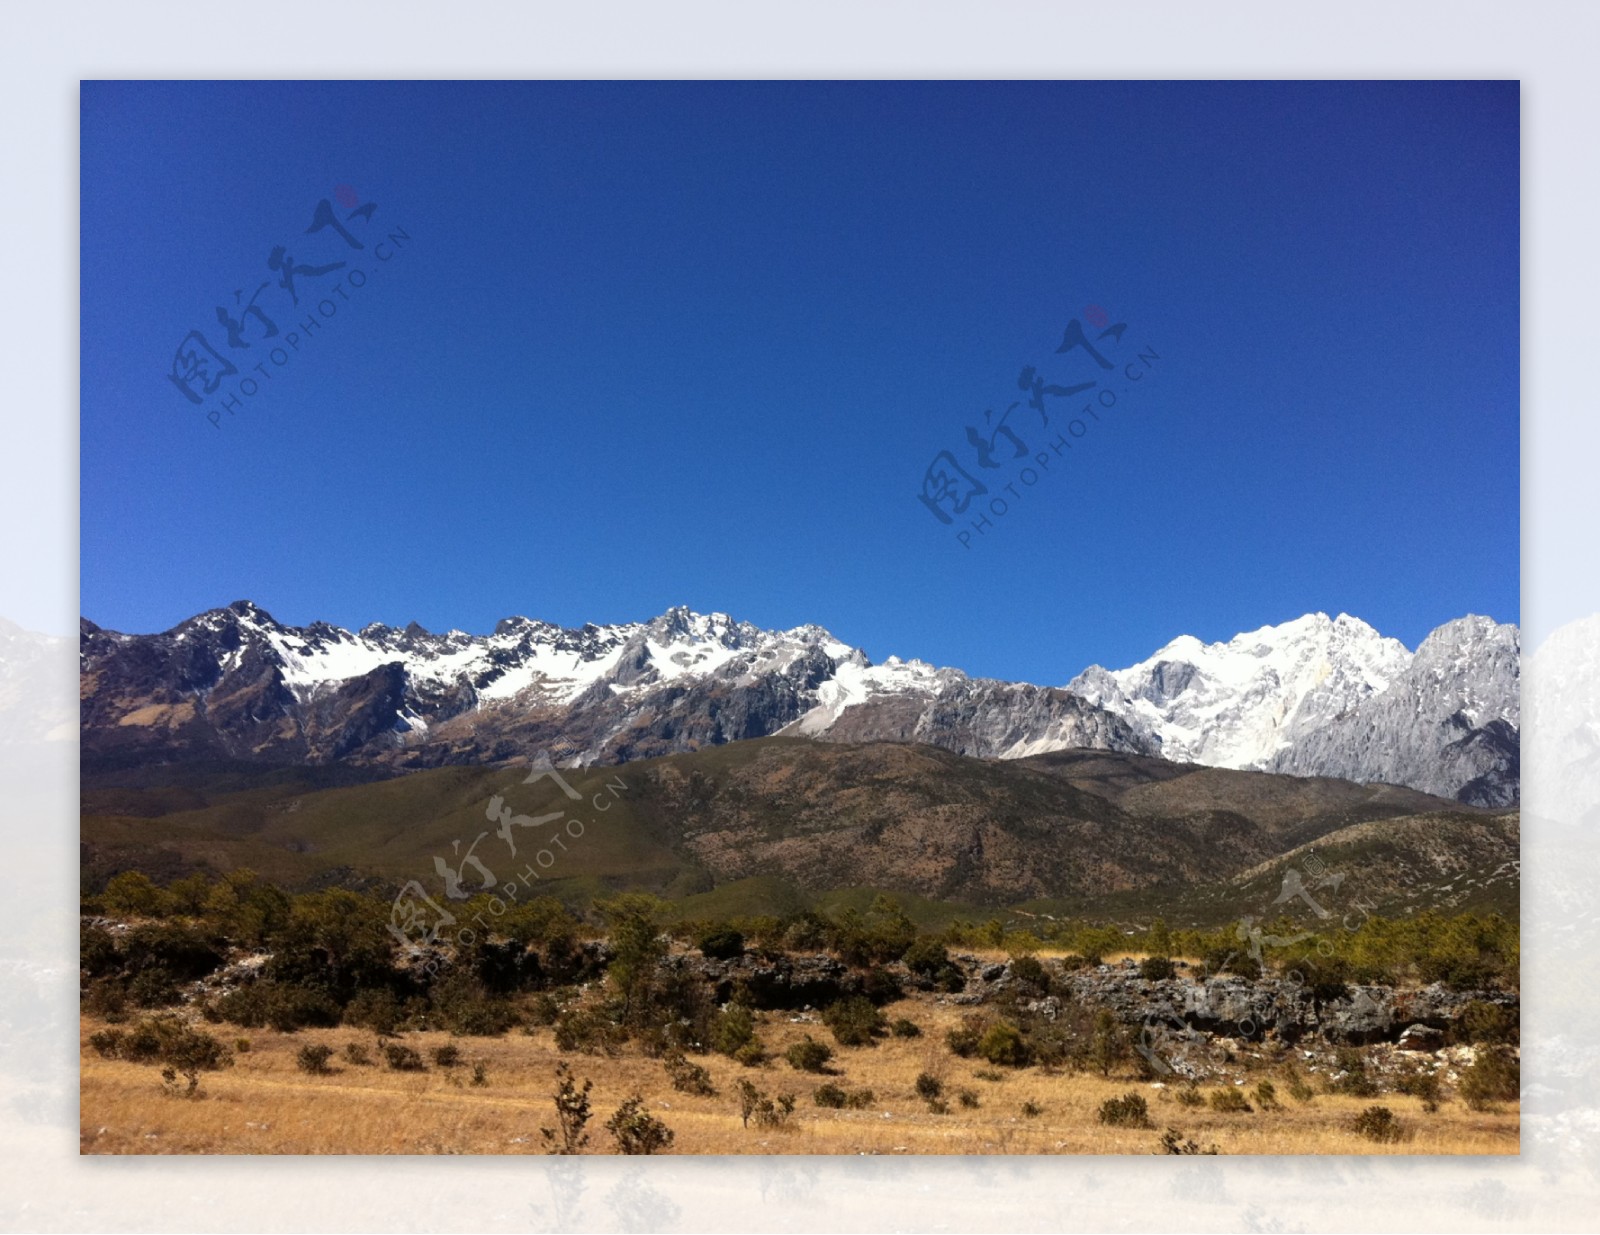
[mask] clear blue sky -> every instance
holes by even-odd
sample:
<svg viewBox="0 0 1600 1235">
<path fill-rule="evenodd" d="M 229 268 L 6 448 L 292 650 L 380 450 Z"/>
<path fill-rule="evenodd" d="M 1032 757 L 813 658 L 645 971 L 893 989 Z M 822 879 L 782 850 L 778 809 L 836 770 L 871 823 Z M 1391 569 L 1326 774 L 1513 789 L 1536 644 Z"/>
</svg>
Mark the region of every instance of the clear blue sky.
<svg viewBox="0 0 1600 1235">
<path fill-rule="evenodd" d="M 82 89 L 82 611 L 103 626 L 146 632 L 246 596 L 287 622 L 388 623 L 484 631 L 515 612 L 567 624 L 645 619 L 678 602 L 775 627 L 818 622 L 878 659 L 897 653 L 999 677 L 1061 683 L 1088 663 L 1128 664 L 1184 631 L 1212 640 L 1315 610 L 1349 611 L 1413 646 L 1436 624 L 1469 611 L 1518 620 L 1519 89 L 1515 83 L 375 83 L 90 83 Z M 964 431 L 1017 399 L 1024 364 L 1053 384 L 1103 379 L 1122 396 L 969 550 L 953 535 L 1015 473 L 979 468 Z M 189 330 L 274 374 L 217 429 L 167 378 Z M 945 526 L 917 498 L 928 463 L 943 449 L 991 490 Z M 1067 324 L 1094 304 L 1128 327 L 1105 374 L 1083 352 L 1056 354 Z M 280 368 L 266 356 L 352 266 L 368 276 Z M 274 279 L 258 299 L 281 336 L 240 315 L 249 349 L 230 349 L 214 311 Z M 364 249 L 308 228 L 318 200 L 377 206 L 346 225 Z M 298 316 L 267 262 L 279 244 L 302 266 L 348 259 L 347 271 L 297 277 Z M 1054 437 L 1025 404 L 1010 415 L 1033 454 Z M 1136 388 L 1120 366 L 1143 348 L 1161 356 Z M 411 237 L 378 262 L 373 242 L 397 228 Z"/>
</svg>

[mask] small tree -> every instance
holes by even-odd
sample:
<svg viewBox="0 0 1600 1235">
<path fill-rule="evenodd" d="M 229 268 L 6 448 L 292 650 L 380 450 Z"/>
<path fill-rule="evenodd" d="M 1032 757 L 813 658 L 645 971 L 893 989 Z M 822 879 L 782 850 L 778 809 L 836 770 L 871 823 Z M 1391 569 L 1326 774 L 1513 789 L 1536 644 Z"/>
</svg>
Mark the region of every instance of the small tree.
<svg viewBox="0 0 1600 1235">
<path fill-rule="evenodd" d="M 589 1094 L 592 1088 L 592 1081 L 586 1079 L 580 1089 L 575 1085 L 569 1065 L 561 1061 L 556 1068 L 558 1089 L 553 1098 L 557 1113 L 558 1129 L 541 1128 L 541 1134 L 548 1147 L 547 1152 L 556 1155 L 580 1155 L 588 1144 L 588 1133 L 584 1130 L 591 1117 Z"/>
<path fill-rule="evenodd" d="M 616 1141 L 619 1151 L 626 1155 L 647 1155 L 656 1153 L 670 1146 L 674 1139 L 674 1133 L 660 1120 L 647 1113 L 644 1109 L 642 1096 L 636 1093 L 621 1105 L 605 1125 Z"/>
<path fill-rule="evenodd" d="M 327 1075 L 330 1071 L 328 1063 L 333 1054 L 333 1049 L 329 1046 L 321 1044 L 308 1044 L 299 1048 L 297 1055 L 297 1065 L 302 1071 L 315 1075 Z"/>
<path fill-rule="evenodd" d="M 1108 1076 L 1114 1067 L 1124 1059 L 1128 1052 L 1128 1040 L 1110 1010 L 1103 1009 L 1097 1014 L 1089 1050 L 1090 1061 L 1100 1072 L 1102 1076 Z"/>
</svg>

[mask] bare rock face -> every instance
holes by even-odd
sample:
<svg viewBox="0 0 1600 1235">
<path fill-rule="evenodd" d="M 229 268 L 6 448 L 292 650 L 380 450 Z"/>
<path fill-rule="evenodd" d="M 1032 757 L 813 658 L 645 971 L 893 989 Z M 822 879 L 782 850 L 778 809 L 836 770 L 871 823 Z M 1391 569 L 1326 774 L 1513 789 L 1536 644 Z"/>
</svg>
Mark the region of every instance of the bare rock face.
<svg viewBox="0 0 1600 1235">
<path fill-rule="evenodd" d="M 1360 700 L 1353 708 L 1302 736 L 1272 759 L 1269 770 L 1403 784 L 1479 806 L 1498 807 L 1516 804 L 1520 790 L 1520 637 L 1517 628 L 1480 617 L 1466 617 L 1440 627 L 1428 636 L 1404 670 L 1383 690 Z"/>
</svg>

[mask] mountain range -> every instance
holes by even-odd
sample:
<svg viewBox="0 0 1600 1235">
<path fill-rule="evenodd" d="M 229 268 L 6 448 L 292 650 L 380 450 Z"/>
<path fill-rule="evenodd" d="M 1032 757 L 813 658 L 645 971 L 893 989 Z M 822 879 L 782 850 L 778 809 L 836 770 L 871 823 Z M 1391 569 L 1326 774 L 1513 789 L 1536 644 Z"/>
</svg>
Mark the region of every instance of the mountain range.
<svg viewBox="0 0 1600 1235">
<path fill-rule="evenodd" d="M 524 759 L 541 748 L 564 767 L 620 763 L 775 735 L 854 743 L 882 741 L 918 743 L 977 758 L 1015 760 L 1063 750 L 1089 749 L 1223 767 L 1399 784 L 1475 806 L 1515 804 L 1519 791 L 1519 635 L 1517 627 L 1468 616 L 1434 630 L 1414 653 L 1355 618 L 1315 614 L 1209 645 L 1186 635 L 1125 670 L 1090 667 L 1063 687 L 996 681 L 893 656 L 878 664 L 817 625 L 778 631 L 679 607 L 648 622 L 566 628 L 521 617 L 505 618 L 489 636 L 373 624 L 355 632 L 319 622 L 301 628 L 281 624 L 249 601 L 197 615 L 160 634 L 122 634 L 83 620 L 80 641 L 80 729 L 86 781 L 186 761 L 345 766 L 378 775 L 447 765 Z"/>
</svg>

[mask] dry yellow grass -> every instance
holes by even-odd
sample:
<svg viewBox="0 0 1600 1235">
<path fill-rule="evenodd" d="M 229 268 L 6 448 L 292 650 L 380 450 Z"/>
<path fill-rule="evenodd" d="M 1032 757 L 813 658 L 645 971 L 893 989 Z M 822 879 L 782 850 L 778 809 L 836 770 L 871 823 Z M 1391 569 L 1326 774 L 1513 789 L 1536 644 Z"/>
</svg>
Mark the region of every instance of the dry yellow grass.
<svg viewBox="0 0 1600 1235">
<path fill-rule="evenodd" d="M 593 1079 L 590 1152 L 611 1152 L 612 1141 L 601 1125 L 637 1089 L 677 1136 L 670 1152 L 694 1154 L 1147 1154 L 1158 1150 L 1161 1130 L 1169 1126 L 1226 1154 L 1516 1154 L 1520 1119 L 1513 1104 L 1498 1112 L 1474 1113 L 1455 1101 L 1428 1115 L 1417 1099 L 1391 1094 L 1368 1100 L 1320 1094 L 1309 1106 L 1284 1098 L 1282 1110 L 1233 1115 L 1179 1105 L 1167 1090 L 1134 1079 L 1005 1070 L 1000 1082 L 976 1078 L 984 1064 L 951 1056 L 942 1039 L 963 1009 L 908 1000 L 885 1010 L 918 1022 L 922 1038 L 890 1038 L 871 1048 L 837 1049 L 831 1078 L 797 1072 L 781 1060 L 782 1050 L 808 1033 L 831 1044 L 831 1035 L 818 1024 L 794 1023 L 783 1013 L 761 1013 L 760 1036 L 778 1059 L 764 1068 L 747 1069 L 722 1056 L 695 1057 L 712 1075 L 717 1097 L 695 1097 L 672 1091 L 661 1063 L 630 1050 L 615 1058 L 559 1054 L 548 1029 L 490 1039 L 409 1033 L 403 1040 L 429 1057 L 433 1048 L 451 1041 L 462 1050 L 464 1066 L 410 1074 L 343 1061 L 344 1044 L 359 1041 L 377 1057 L 371 1034 L 349 1029 L 307 1030 L 294 1034 L 205 1026 L 228 1042 L 247 1036 L 252 1046 L 227 1070 L 203 1074 L 200 1099 L 164 1095 L 158 1067 L 102 1059 L 86 1042 L 102 1024 L 85 1018 L 81 1028 L 81 1152 L 94 1154 L 191 1153 L 341 1154 L 542 1153 L 541 1126 L 553 1126 L 554 1066 L 564 1058 L 579 1078 Z M 743 1129 L 733 1094 L 738 1079 L 748 1078 L 770 1093 L 796 1093 L 796 1112 L 785 1129 Z M 1352 1116 L 1375 1101 L 1391 1108 L 1415 1136 L 1397 1145 L 1378 1145 L 1346 1129 Z M 1146 1096 L 1155 1130 L 1112 1129 L 1096 1121 L 1100 1102 L 1131 1090 Z M 811 1092 L 827 1081 L 876 1093 L 871 1110 L 827 1110 L 814 1105 Z M 335 1047 L 334 1075 L 312 1076 L 296 1068 L 297 1049 L 313 1041 Z M 933 1115 L 912 1089 L 924 1069 L 941 1077 L 950 1096 L 950 1114 Z M 964 1087 L 980 1095 L 978 1109 L 962 1109 L 953 1094 Z M 486 1063 L 488 1086 L 472 1087 L 470 1064 Z M 1043 1109 L 1033 1118 L 1021 1113 L 1027 1101 Z"/>
</svg>

